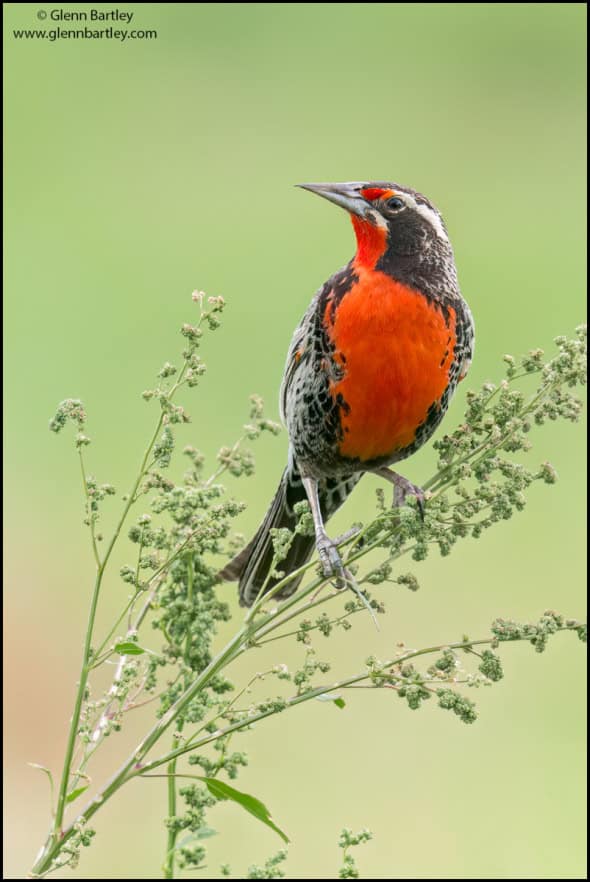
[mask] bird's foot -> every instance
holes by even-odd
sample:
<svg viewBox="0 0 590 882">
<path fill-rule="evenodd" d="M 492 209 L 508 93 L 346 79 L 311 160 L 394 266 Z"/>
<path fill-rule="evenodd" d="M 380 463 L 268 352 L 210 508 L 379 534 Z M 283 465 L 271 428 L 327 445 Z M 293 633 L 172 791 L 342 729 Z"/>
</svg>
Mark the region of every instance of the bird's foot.
<svg viewBox="0 0 590 882">
<path fill-rule="evenodd" d="M 392 482 L 394 486 L 393 499 L 393 503 L 394 507 L 402 507 L 405 503 L 408 496 L 412 496 L 415 498 L 419 514 L 422 521 L 424 520 L 425 504 L 425 493 L 421 488 L 402 476 L 394 472 L 389 472 L 392 476 Z"/>
<path fill-rule="evenodd" d="M 354 527 L 339 536 L 332 539 L 325 534 L 319 536 L 316 541 L 316 545 L 323 573 L 326 578 L 334 579 L 335 587 L 342 590 L 351 579 L 351 575 L 344 566 L 338 548 L 342 543 L 353 537 L 359 532 L 359 528 Z"/>
<path fill-rule="evenodd" d="M 394 507 L 402 507 L 405 503 L 408 496 L 412 496 L 416 498 L 417 506 L 421 519 L 424 520 L 424 514 L 425 494 L 422 489 L 405 478 L 387 467 L 382 467 L 375 470 L 375 473 L 386 479 L 394 485 L 393 504 Z"/>
<path fill-rule="evenodd" d="M 369 612 L 378 631 L 379 627 L 373 610 L 350 571 L 344 567 L 337 546 L 360 533 L 360 527 L 353 527 L 341 535 L 332 539 L 324 533 L 316 538 L 316 544 L 324 576 L 332 580 L 334 587 L 339 590 L 349 587 L 356 595 Z M 312 597 L 312 602 L 318 596 L 323 586 L 321 585 Z"/>
</svg>

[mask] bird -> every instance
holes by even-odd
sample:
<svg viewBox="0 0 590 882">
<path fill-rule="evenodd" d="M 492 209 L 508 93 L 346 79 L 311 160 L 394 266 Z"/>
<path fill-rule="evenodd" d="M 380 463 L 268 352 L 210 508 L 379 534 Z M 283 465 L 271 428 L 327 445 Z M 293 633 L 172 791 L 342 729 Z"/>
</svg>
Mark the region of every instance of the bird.
<svg viewBox="0 0 590 882">
<path fill-rule="evenodd" d="M 424 518 L 425 492 L 390 467 L 411 455 L 428 441 L 441 422 L 458 383 L 466 376 L 473 356 L 475 334 L 472 314 L 460 291 L 452 246 L 442 215 L 429 199 L 412 188 L 391 182 L 304 183 L 298 185 L 347 211 L 356 237 L 356 255 L 318 290 L 294 333 L 288 352 L 280 392 L 280 412 L 289 436 L 288 462 L 263 522 L 248 545 L 219 572 L 220 579 L 239 582 L 240 605 L 248 607 L 278 583 L 273 568 L 272 528 L 294 529 L 298 520 L 295 508 L 298 502 L 307 501 L 313 517 L 314 535 L 295 534 L 281 569 L 286 575 L 300 568 L 317 551 L 324 576 L 343 588 L 347 577 L 338 548 L 344 537 L 329 538 L 325 526 L 365 473 L 374 473 L 393 485 L 393 506 L 402 506 L 411 495 Z M 279 600 L 295 593 L 304 574 L 297 574 L 272 595 Z"/>
</svg>

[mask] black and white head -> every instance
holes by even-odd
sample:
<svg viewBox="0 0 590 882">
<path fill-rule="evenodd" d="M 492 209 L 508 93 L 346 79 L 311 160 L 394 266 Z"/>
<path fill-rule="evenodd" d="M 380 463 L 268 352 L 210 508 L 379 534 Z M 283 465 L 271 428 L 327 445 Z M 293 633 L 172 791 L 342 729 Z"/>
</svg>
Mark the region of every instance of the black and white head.
<svg viewBox="0 0 590 882">
<path fill-rule="evenodd" d="M 409 255 L 427 251 L 432 247 L 443 252 L 451 249 L 448 234 L 441 214 L 428 198 L 411 188 L 392 182 L 360 182 L 304 184 L 300 186 L 317 194 L 347 210 L 351 216 L 358 239 L 364 237 L 382 241 L 382 246 L 400 255 Z"/>
</svg>

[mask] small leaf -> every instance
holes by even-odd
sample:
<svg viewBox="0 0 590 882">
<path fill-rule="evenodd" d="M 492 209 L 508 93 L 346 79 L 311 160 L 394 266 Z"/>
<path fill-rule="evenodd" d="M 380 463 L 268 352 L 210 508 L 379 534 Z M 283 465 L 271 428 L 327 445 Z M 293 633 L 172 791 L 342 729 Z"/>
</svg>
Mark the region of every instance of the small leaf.
<svg viewBox="0 0 590 882">
<path fill-rule="evenodd" d="M 184 847 L 191 842 L 212 837 L 212 836 L 217 835 L 218 831 L 206 826 L 202 826 L 194 832 L 190 833 L 178 841 L 174 849 Z"/>
<path fill-rule="evenodd" d="M 194 833 L 190 833 L 181 839 L 175 844 L 174 848 L 169 851 L 168 854 L 175 852 L 182 848 L 188 847 L 191 843 L 217 835 L 218 831 L 206 826 L 198 828 Z"/>
<path fill-rule="evenodd" d="M 136 643 L 132 642 L 124 642 L 115 644 L 114 651 L 121 655 L 138 655 L 142 654 L 147 651 Z"/>
<path fill-rule="evenodd" d="M 318 696 L 317 695 L 317 700 L 325 702 L 332 702 L 336 706 L 341 709 L 342 709 L 346 706 L 346 702 L 344 700 L 339 694 L 335 693 L 324 693 Z"/>
<path fill-rule="evenodd" d="M 66 796 L 66 803 L 70 803 L 72 802 L 88 789 L 89 785 L 85 785 L 72 791 Z"/>
<path fill-rule="evenodd" d="M 28 765 L 32 767 L 40 770 L 44 772 L 47 776 L 49 780 L 50 787 L 51 801 L 51 808 L 52 816 L 54 813 L 53 805 L 54 797 L 54 784 L 53 777 L 51 772 L 48 768 L 41 765 L 37 763 L 29 762 Z"/>
<path fill-rule="evenodd" d="M 238 791 L 224 782 L 213 778 L 201 777 L 199 779 L 204 782 L 212 795 L 219 799 L 224 800 L 228 799 L 238 803 L 249 813 L 272 829 L 282 838 L 285 843 L 289 843 L 289 839 L 286 835 L 272 820 L 269 811 L 263 803 L 251 795 Z"/>
<path fill-rule="evenodd" d="M 202 826 L 198 830 L 188 838 L 193 839 L 199 840 L 209 838 L 215 835 L 219 832 L 207 826 Z"/>
</svg>

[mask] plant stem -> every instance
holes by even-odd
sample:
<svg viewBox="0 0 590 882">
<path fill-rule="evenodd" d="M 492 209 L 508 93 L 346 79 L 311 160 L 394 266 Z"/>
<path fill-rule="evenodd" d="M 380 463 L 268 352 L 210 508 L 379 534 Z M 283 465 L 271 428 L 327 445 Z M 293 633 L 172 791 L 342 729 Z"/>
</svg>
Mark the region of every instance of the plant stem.
<svg viewBox="0 0 590 882">
<path fill-rule="evenodd" d="M 90 667 L 89 661 L 94 623 L 100 590 L 103 570 L 99 568 L 96 577 L 92 596 L 83 654 L 83 661 L 67 743 L 55 817 L 52 831 L 50 835 L 50 840 L 58 840 L 61 832 L 65 808 L 72 761 L 80 718 Z"/>
<path fill-rule="evenodd" d="M 272 708 L 246 717 L 212 733 L 208 733 L 198 740 L 191 740 L 177 750 L 146 764 L 134 773 L 134 777 L 139 777 L 155 768 L 166 764 L 172 759 L 199 748 L 279 712 Z M 285 710 L 327 693 L 352 686 L 363 681 L 385 675 L 375 671 L 366 671 L 347 678 L 315 688 L 287 700 Z M 399 657 L 383 663 L 379 671 L 394 667 L 420 656 L 440 652 L 446 649 L 463 649 L 479 645 L 489 645 L 497 642 L 494 636 L 486 638 L 442 644 L 408 652 Z M 565 625 L 555 630 L 559 631 L 575 630 L 581 624 L 577 622 L 575 625 Z M 522 636 L 506 642 L 521 642 L 530 638 Z M 396 675 L 386 674 L 392 680 Z"/>
<path fill-rule="evenodd" d="M 161 429 L 163 421 L 163 414 L 161 414 L 152 437 L 143 457 L 138 476 L 134 484 L 104 556 L 98 567 L 92 595 L 83 652 L 83 657 L 73 713 L 69 730 L 54 822 L 41 856 L 41 861 L 48 848 L 51 849 L 60 839 L 71 771 L 72 758 L 74 753 L 81 712 L 89 674 L 91 667 L 90 660 L 95 619 L 104 572 L 116 542 L 132 504 L 137 490 L 144 475 L 147 461 Z"/>
<path fill-rule="evenodd" d="M 169 822 L 165 862 L 164 869 L 165 878 L 174 878 L 175 862 L 175 852 L 178 830 L 173 822 L 176 815 L 176 786 L 175 777 L 177 761 L 175 757 L 170 763 L 168 769 L 169 778 L 168 783 L 168 816 Z M 187 603 L 190 610 L 193 599 L 194 572 L 192 556 L 189 552 L 187 559 Z M 188 671 L 189 663 L 189 657 L 191 646 L 190 633 L 187 628 L 187 633 L 183 655 L 185 665 Z M 179 745 L 179 739 L 175 736 L 172 742 L 174 751 Z M 190 683 L 187 672 L 185 676 L 185 689 L 189 688 Z M 179 732 L 182 727 L 178 725 Z"/>
<path fill-rule="evenodd" d="M 175 848 L 177 836 L 177 829 L 172 823 L 168 828 L 167 846 L 166 857 L 164 865 L 164 878 L 169 879 L 174 879 L 175 852 Z M 176 767 L 177 759 L 173 758 L 168 765 L 168 784 L 167 788 L 168 796 L 168 818 L 169 822 L 173 822 L 176 815 Z M 179 744 L 178 739 L 174 738 L 172 742 L 173 746 L 173 752 Z"/>
<path fill-rule="evenodd" d="M 164 422 L 164 413 L 161 412 L 154 432 L 144 454 L 138 474 L 102 560 L 100 562 L 93 532 L 93 545 L 98 568 L 93 591 L 84 646 L 83 657 L 74 708 L 69 731 L 61 778 L 55 819 L 42 854 L 60 837 L 62 828 L 72 763 L 80 717 L 89 674 L 91 669 L 90 660 L 95 619 L 104 572 L 129 511 L 135 500 L 137 491 L 145 474 L 148 461 Z M 168 398 L 170 401 L 181 384 L 188 365 L 185 360 L 176 383 L 169 392 Z M 88 508 L 89 502 L 84 465 L 81 453 L 79 453 Z"/>
<path fill-rule="evenodd" d="M 93 517 L 93 513 L 91 507 L 91 503 L 84 463 L 81 446 L 78 450 L 82 477 L 83 486 L 86 502 L 86 508 L 88 523 L 91 532 L 91 536 L 93 552 L 97 567 L 100 571 L 101 562 L 98 550 L 95 528 L 95 521 Z"/>
<path fill-rule="evenodd" d="M 125 783 L 137 775 L 142 766 L 142 761 L 151 748 L 162 736 L 179 715 L 217 672 L 223 668 L 238 654 L 241 647 L 249 635 L 247 627 L 242 627 L 224 649 L 215 657 L 190 686 L 157 722 L 106 785 L 79 816 L 77 820 L 63 832 L 56 833 L 57 827 L 52 831 L 33 868 L 32 875 L 39 875 L 50 869 L 52 864 L 64 845 L 73 835 L 76 823 L 86 823 L 107 800 Z M 174 758 L 171 752 L 170 759 Z"/>
</svg>

